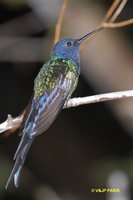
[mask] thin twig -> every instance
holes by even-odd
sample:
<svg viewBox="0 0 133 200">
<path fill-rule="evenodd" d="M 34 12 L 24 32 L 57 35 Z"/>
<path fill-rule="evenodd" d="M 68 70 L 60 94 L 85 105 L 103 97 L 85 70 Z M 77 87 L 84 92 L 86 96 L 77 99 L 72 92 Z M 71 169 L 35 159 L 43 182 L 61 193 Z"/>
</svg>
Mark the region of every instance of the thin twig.
<svg viewBox="0 0 133 200">
<path fill-rule="evenodd" d="M 64 0 L 61 8 L 59 16 L 55 29 L 54 44 L 55 44 L 59 41 L 61 33 L 61 31 L 63 23 L 65 12 L 68 4 L 68 0 Z"/>
<path fill-rule="evenodd" d="M 103 22 L 108 22 L 116 9 L 120 3 L 122 1 L 120 0 L 114 0 L 113 4 L 111 6 L 107 12 L 104 18 L 103 17 Z"/>
<path fill-rule="evenodd" d="M 111 23 L 106 23 L 106 22 L 102 24 L 104 26 L 102 27 L 109 28 L 117 28 L 122 27 L 133 24 L 133 19 L 128 19 L 130 20 L 121 21 L 123 22 Z"/>
<path fill-rule="evenodd" d="M 109 22 L 114 22 L 120 14 L 125 6 L 127 2 L 127 0 L 123 0 L 113 15 L 110 19 Z"/>
<path fill-rule="evenodd" d="M 103 102 L 107 101 L 111 101 L 117 99 L 121 99 L 126 98 L 133 97 L 133 90 L 126 90 L 128 91 L 123 91 L 108 93 L 96 95 L 86 97 L 82 97 L 74 98 L 70 99 L 66 104 L 64 108 L 76 107 L 77 106 L 88 104 Z"/>
<path fill-rule="evenodd" d="M 64 108 L 66 108 L 77 107 L 77 106 L 89 104 L 102 102 L 115 100 L 116 99 L 122 99 L 126 98 L 133 97 L 133 90 L 128 90 L 124 91 L 116 92 L 102 94 L 85 97 L 81 97 L 75 98 L 70 99 L 65 105 Z M 0 125 L 0 133 L 2 133 L 6 131 L 19 128 L 20 124 L 21 125 L 23 117 L 23 115 L 19 116 L 15 118 L 12 118 L 11 115 L 8 115 L 8 117 L 6 121 L 1 124 Z"/>
<path fill-rule="evenodd" d="M 23 115 L 17 116 L 19 117 L 14 118 L 9 114 L 6 121 L 0 124 L 0 133 L 10 130 L 11 131 L 17 130 L 15 129 L 19 128 L 20 125 L 22 121 L 23 117 Z"/>
<path fill-rule="evenodd" d="M 111 6 L 107 12 L 100 25 L 99 28 L 102 27 L 107 28 L 107 26 L 110 20 L 111 17 L 111 19 L 116 16 L 113 16 L 115 15 L 119 16 L 116 14 L 118 11 L 118 9 L 120 13 L 120 10 L 118 6 L 120 4 L 121 7 L 120 1 L 121 3 L 121 0 L 114 0 L 114 1 Z M 88 39 L 87 38 L 83 44 L 81 44 L 80 49 L 81 50 L 97 35 L 95 34 L 93 35 L 91 35 Z M 115 13 L 113 12 L 116 10 L 117 7 L 117 11 Z M 112 14 L 114 13 L 114 15 Z"/>
</svg>

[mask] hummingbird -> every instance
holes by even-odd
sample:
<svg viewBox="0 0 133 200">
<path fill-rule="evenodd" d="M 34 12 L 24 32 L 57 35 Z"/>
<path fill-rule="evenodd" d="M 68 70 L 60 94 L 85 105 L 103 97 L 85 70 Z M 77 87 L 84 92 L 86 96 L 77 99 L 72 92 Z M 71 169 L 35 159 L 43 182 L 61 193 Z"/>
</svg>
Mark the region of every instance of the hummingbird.
<svg viewBox="0 0 133 200">
<path fill-rule="evenodd" d="M 33 96 L 26 110 L 21 127 L 21 140 L 14 156 L 15 164 L 6 185 L 6 189 L 12 180 L 14 180 L 14 184 L 16 188 L 19 186 L 20 175 L 28 152 L 35 138 L 39 135 L 47 130 L 54 121 L 62 109 L 64 105 L 70 98 L 77 86 L 80 73 L 80 55 L 79 57 L 80 46 L 85 40 L 93 34 L 103 29 L 104 28 L 99 28 L 91 32 L 78 39 L 67 38 L 63 39 L 56 43 L 52 50 L 51 55 L 49 59 L 42 67 L 40 71 L 35 79 L 34 84 Z"/>
</svg>

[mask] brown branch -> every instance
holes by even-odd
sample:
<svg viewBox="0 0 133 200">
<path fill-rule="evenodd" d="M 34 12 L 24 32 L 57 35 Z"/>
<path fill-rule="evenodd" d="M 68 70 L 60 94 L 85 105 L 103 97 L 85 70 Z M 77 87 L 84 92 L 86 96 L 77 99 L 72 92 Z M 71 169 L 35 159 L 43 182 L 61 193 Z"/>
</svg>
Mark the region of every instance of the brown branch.
<svg viewBox="0 0 133 200">
<path fill-rule="evenodd" d="M 64 0 L 62 5 L 61 9 L 57 23 L 55 27 L 55 30 L 54 43 L 55 44 L 59 41 L 61 33 L 61 31 L 63 23 L 65 12 L 68 4 L 68 0 Z"/>
<path fill-rule="evenodd" d="M 117 28 L 127 26 L 133 24 L 133 19 L 130 19 L 125 21 L 114 23 L 106 23 L 106 22 L 102 24 L 104 26 L 102 27 L 109 28 Z"/>
<path fill-rule="evenodd" d="M 127 2 L 127 0 L 122 0 L 122 2 L 121 0 L 119 1 L 120 0 L 115 0 L 114 2 L 105 16 L 105 17 L 101 25 L 105 28 L 117 28 L 127 26 L 133 24 L 133 19 L 131 19 L 120 22 L 113 23 L 117 18 L 122 11 L 122 10 L 126 4 Z M 114 11 L 115 9 L 116 9 L 115 13 Z M 120 4 L 120 1 L 121 1 L 121 2 Z M 117 5 L 119 4 L 119 6 Z M 112 13 L 114 12 L 114 14 Z M 118 6 L 118 9 L 117 7 Z"/>
<path fill-rule="evenodd" d="M 127 0 L 122 0 L 121 4 L 119 6 L 113 15 L 110 19 L 109 22 L 114 22 L 120 14 L 125 6 L 127 2 Z"/>
<path fill-rule="evenodd" d="M 104 18 L 103 17 L 103 22 L 108 22 L 115 11 L 119 4 L 120 4 L 121 0 L 114 0 L 113 4 L 111 5 Z"/>
</svg>

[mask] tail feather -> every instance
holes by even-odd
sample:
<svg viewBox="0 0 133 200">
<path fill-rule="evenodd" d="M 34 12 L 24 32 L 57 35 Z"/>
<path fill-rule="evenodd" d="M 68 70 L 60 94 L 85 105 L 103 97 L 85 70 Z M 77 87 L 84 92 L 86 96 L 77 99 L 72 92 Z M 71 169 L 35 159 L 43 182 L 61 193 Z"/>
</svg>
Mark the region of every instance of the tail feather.
<svg viewBox="0 0 133 200">
<path fill-rule="evenodd" d="M 30 139 L 28 135 L 26 134 L 24 135 L 23 135 L 18 147 L 15 154 L 13 159 L 16 160 L 16 159 L 20 153 L 20 151 L 21 153 L 23 149 L 29 141 Z"/>
<path fill-rule="evenodd" d="M 16 187 L 20 186 L 19 185 L 20 176 L 22 169 L 23 166 L 27 155 L 29 149 L 34 139 L 34 136 L 33 138 L 29 138 L 29 137 L 25 135 L 21 137 L 23 138 L 22 139 L 15 155 L 16 161 L 12 171 L 8 180 L 5 188 L 7 189 L 9 184 L 10 184 L 10 182 L 14 179 L 15 188 Z"/>
</svg>

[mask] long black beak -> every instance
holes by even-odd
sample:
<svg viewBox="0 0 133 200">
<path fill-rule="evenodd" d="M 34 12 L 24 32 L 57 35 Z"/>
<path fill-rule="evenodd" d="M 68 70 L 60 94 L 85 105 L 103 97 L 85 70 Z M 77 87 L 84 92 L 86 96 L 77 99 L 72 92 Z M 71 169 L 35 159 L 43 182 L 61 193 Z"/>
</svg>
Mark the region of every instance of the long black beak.
<svg viewBox="0 0 133 200">
<path fill-rule="evenodd" d="M 79 45 L 90 36 L 102 30 L 104 28 L 102 27 L 99 28 L 93 31 L 78 39 L 77 42 Z"/>
</svg>

